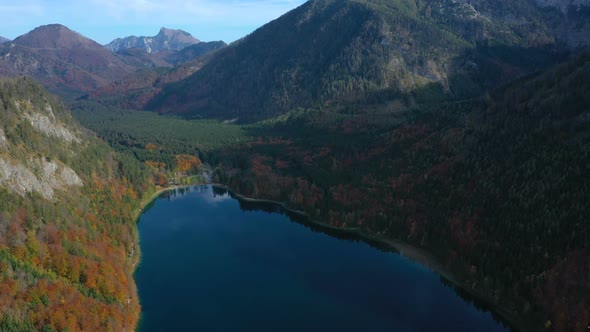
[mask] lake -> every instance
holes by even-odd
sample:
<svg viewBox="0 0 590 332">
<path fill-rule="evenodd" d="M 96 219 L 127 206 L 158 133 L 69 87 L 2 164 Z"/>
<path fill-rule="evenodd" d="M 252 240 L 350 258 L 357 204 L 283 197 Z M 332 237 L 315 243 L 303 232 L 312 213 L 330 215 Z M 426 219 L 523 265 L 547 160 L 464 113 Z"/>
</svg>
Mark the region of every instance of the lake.
<svg viewBox="0 0 590 332">
<path fill-rule="evenodd" d="M 490 312 L 463 298 L 437 275 L 428 269 L 394 252 L 386 251 L 348 235 L 322 231 L 300 219 L 283 213 L 279 206 L 239 202 L 222 189 L 200 186 L 164 194 L 149 206 L 140 218 L 139 229 L 142 260 L 135 274 L 142 310 L 139 332 L 164 331 L 392 331 L 398 332 L 429 331 L 509 331 L 503 324 L 496 321 Z"/>
</svg>

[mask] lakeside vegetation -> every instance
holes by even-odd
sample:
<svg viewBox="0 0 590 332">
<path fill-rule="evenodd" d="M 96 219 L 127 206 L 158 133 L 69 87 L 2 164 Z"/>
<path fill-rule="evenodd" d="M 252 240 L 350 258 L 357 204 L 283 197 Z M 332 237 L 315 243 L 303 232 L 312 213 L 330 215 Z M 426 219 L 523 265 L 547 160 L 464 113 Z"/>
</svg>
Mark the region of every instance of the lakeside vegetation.
<svg viewBox="0 0 590 332">
<path fill-rule="evenodd" d="M 556 331 L 582 331 L 589 320 L 590 295 L 585 285 L 589 282 L 586 270 L 590 263 L 590 226 L 586 221 L 589 214 L 590 184 L 586 175 L 590 159 L 588 108 L 590 85 L 590 54 L 585 54 L 545 73 L 521 79 L 480 99 L 403 108 L 391 104 L 363 105 L 321 110 L 299 110 L 249 128 L 256 140 L 240 146 L 225 149 L 211 155 L 211 164 L 215 167 L 214 180 L 246 196 L 280 201 L 317 219 L 338 227 L 355 228 L 385 238 L 400 239 L 434 253 L 471 290 L 482 295 L 514 317 L 519 317 L 524 330 L 537 331 L 547 326 Z"/>
<path fill-rule="evenodd" d="M 566 331 L 584 326 L 587 315 L 588 293 L 580 291 L 588 278 L 582 274 L 587 263 L 589 228 L 582 221 L 589 212 L 584 203 L 590 196 L 583 174 L 590 159 L 586 137 L 588 132 L 586 116 L 589 62 L 588 53 L 546 73 L 524 78 L 481 98 L 414 105 L 393 101 L 318 109 L 297 109 L 284 115 L 246 126 L 229 125 L 209 120 L 185 120 L 147 113 L 148 126 L 166 128 L 171 124 L 181 124 L 183 130 L 171 131 L 159 142 L 172 150 L 149 158 L 166 161 L 162 156 L 194 151 L 213 167 L 213 180 L 245 196 L 282 202 L 330 225 L 341 228 L 357 228 L 364 232 L 384 239 L 401 240 L 433 253 L 473 293 L 481 295 L 511 317 L 516 317 L 523 329 L 534 330 L 548 326 L 557 331 Z M 77 112 L 112 144 L 122 151 L 132 151 L 138 157 L 149 153 L 149 130 L 141 129 L 146 114 L 105 110 L 96 114 Z M 187 132 L 200 140 L 187 145 L 181 144 Z M 123 144 L 116 139 L 128 134 L 135 144 Z M 559 288 L 566 293 L 558 300 L 554 297 Z M 201 134 L 192 133 L 191 128 L 200 128 Z"/>
<path fill-rule="evenodd" d="M 380 238 L 404 241 L 433 253 L 473 293 L 480 295 L 520 322 L 523 329 L 532 330 L 549 326 L 556 331 L 567 331 L 584 325 L 589 313 L 582 304 L 590 301 L 587 292 L 580 292 L 587 279 L 582 272 L 588 263 L 585 258 L 589 245 L 588 226 L 581 222 L 589 212 L 583 203 L 590 195 L 582 172 L 588 165 L 586 106 L 590 104 L 583 92 L 588 91 L 588 58 L 588 53 L 545 73 L 527 77 L 479 98 L 458 101 L 416 102 L 421 95 L 414 95 L 414 103 L 395 100 L 311 109 L 296 109 L 286 114 L 250 125 L 226 124 L 211 120 L 189 120 L 147 113 L 81 107 L 75 113 L 79 119 L 120 151 L 130 151 L 138 159 L 162 170 L 167 179 L 173 178 L 179 154 L 196 155 L 213 167 L 213 180 L 249 197 L 280 201 L 334 227 L 355 228 Z M 563 283 L 569 285 L 559 301 L 554 296 Z"/>
<path fill-rule="evenodd" d="M 83 187 L 67 186 L 56 189 L 52 197 L 45 197 L 34 190 L 22 195 L 6 188 L 0 188 L 0 331 L 51 331 L 104 330 L 121 331 L 134 329 L 140 312 L 133 276 L 131 251 L 137 241 L 137 234 L 133 211 L 139 207 L 141 196 L 150 194 L 154 189 L 151 169 L 134 158 L 114 151 L 105 143 L 85 134 L 61 103 L 28 78 L 0 81 L 0 128 L 6 136 L 0 154 L 0 159 L 27 166 L 34 159 L 71 167 L 82 180 Z M 32 127 L 25 114 L 54 116 L 57 121 L 79 138 L 79 142 L 68 142 Z M 34 169 L 27 179 L 10 179 L 16 181 L 35 181 L 34 177 L 47 172 Z"/>
<path fill-rule="evenodd" d="M 140 311 L 132 273 L 138 255 L 135 216 L 142 198 L 150 197 L 160 188 L 203 181 L 198 174 L 204 162 L 212 166 L 213 180 L 244 196 L 281 202 L 337 229 L 351 228 L 381 239 L 402 241 L 432 253 L 472 293 L 478 294 L 518 322 L 523 331 L 584 332 L 590 324 L 590 176 L 590 53 L 582 54 L 557 67 L 549 68 L 581 49 L 566 48 L 565 44 L 588 45 L 588 8 L 566 14 L 556 8 L 540 8 L 530 0 L 470 1 L 313 0 L 219 52 L 160 77 L 160 70 L 120 78 L 129 69 L 98 45 L 87 50 L 78 46 L 87 41 L 62 26 L 51 26 L 61 35 L 57 48 L 42 52 L 24 45 L 3 48 L 5 72 L 36 75 L 50 87 L 70 82 L 56 90 L 70 97 L 102 85 L 98 98 L 107 105 L 140 105 L 189 117 L 208 117 L 252 124 L 240 125 L 204 119 L 187 119 L 102 106 L 88 97 L 72 103 L 77 120 L 97 134 L 81 129 L 61 103 L 29 79 L 0 81 L 0 159 L 5 180 L 0 189 L 0 331 L 129 330 L 135 326 Z M 41 176 L 66 165 L 80 177 L 83 187 L 62 185 Z M 19 40 L 38 39 L 44 46 L 54 42 L 46 27 Z M 33 189 L 19 195 L 15 180 L 26 186 L 25 173 Z M 52 195 L 40 193 L 39 186 L 54 184 Z M 27 58 L 40 66 L 20 66 Z M 81 142 L 63 140 L 70 132 Z M 73 64 L 80 60 L 91 65 L 85 69 Z M 61 126 L 46 126 L 55 117 Z"/>
</svg>

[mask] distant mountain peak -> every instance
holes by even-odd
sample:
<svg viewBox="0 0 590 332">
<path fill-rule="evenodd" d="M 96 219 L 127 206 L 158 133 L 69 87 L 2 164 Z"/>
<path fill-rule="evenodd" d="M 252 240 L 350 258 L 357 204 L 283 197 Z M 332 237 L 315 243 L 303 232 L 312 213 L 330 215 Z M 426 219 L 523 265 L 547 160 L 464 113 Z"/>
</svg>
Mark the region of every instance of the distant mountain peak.
<svg viewBox="0 0 590 332">
<path fill-rule="evenodd" d="M 74 95 L 91 90 L 115 80 L 121 79 L 136 68 L 125 63 L 122 59 L 94 41 L 60 24 L 50 24 L 38 27 L 12 41 L 10 45 L 4 44 L 0 45 L 0 56 L 3 60 L 0 64 L 0 72 L 4 76 L 18 76 L 23 75 L 33 77 L 53 91 Z"/>
<path fill-rule="evenodd" d="M 395 96 L 409 96 L 426 91 L 436 91 L 437 98 L 450 100 L 475 96 L 524 74 L 545 68 L 563 55 L 562 42 L 572 49 L 590 44 L 590 25 L 586 24 L 585 12 L 565 17 L 552 9 L 539 8 L 541 2 L 554 6 L 582 4 L 590 0 L 431 0 L 425 1 L 403 0 L 312 0 L 258 29 L 240 41 L 220 51 L 199 71 L 179 82 L 169 85 L 147 105 L 148 109 L 187 115 L 228 119 L 238 118 L 244 122 L 257 121 L 284 114 L 292 109 L 389 99 Z"/>
<path fill-rule="evenodd" d="M 1 36 L 0 37 L 0 44 L 10 41 L 10 39 L 5 38 Z"/>
<path fill-rule="evenodd" d="M 51 24 L 40 26 L 14 40 L 16 44 L 32 48 L 51 48 L 78 47 L 82 46 L 87 47 L 95 47 L 99 44 L 60 24 Z"/>
<path fill-rule="evenodd" d="M 146 36 L 132 36 L 116 39 L 105 46 L 113 52 L 118 52 L 126 49 L 135 48 L 139 48 L 151 53 L 157 53 L 163 51 L 177 51 L 189 46 L 200 43 L 200 41 L 187 32 L 182 30 L 170 29 L 162 27 L 157 35 L 152 37 Z"/>
<path fill-rule="evenodd" d="M 169 29 L 165 27 L 161 27 L 159 31 L 159 34 L 173 35 L 174 34 L 181 33 L 186 35 L 190 35 L 191 34 L 187 32 L 180 29 Z"/>
</svg>

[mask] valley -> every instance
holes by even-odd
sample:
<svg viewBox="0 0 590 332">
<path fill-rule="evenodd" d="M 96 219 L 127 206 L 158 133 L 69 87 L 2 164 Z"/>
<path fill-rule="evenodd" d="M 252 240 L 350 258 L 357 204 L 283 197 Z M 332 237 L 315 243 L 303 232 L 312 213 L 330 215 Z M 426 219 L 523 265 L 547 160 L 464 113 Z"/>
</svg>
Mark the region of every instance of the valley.
<svg viewBox="0 0 590 332">
<path fill-rule="evenodd" d="M 586 175 L 590 168 L 590 7 L 589 1 L 387 0 L 311 0 L 229 44 L 221 41 L 203 42 L 183 30 L 161 28 L 155 36 L 118 38 L 104 46 L 61 24 L 44 25 L 0 45 L 0 86 L 0 331 L 129 331 L 137 328 L 142 311 L 133 273 L 141 256 L 137 213 L 162 190 L 211 181 L 244 199 L 238 204 L 248 212 L 248 203 L 273 201 L 288 211 L 297 211 L 329 235 L 352 232 L 373 243 L 393 243 L 414 253 L 416 260 L 430 266 L 458 289 L 459 296 L 483 306 L 516 331 L 585 331 L 590 324 L 590 180 Z M 355 267 L 356 252 L 349 256 L 337 258 Z M 399 304 L 388 302 L 375 311 L 391 311 Z M 442 318 L 442 330 L 461 330 Z M 247 245 L 244 250 L 269 251 Z"/>
</svg>

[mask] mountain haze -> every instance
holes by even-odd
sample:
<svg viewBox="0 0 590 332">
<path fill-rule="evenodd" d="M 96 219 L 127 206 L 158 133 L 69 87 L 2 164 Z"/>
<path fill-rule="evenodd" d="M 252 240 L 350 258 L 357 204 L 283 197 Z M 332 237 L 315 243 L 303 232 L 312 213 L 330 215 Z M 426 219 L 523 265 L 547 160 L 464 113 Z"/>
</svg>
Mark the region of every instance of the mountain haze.
<svg viewBox="0 0 590 332">
<path fill-rule="evenodd" d="M 464 1 L 439 0 L 431 1 L 395 0 L 391 1 L 375 0 L 312 0 L 259 29 L 242 40 L 222 50 L 201 70 L 185 80 L 170 86 L 152 101 L 150 108 L 160 112 L 250 121 L 272 117 L 297 107 L 319 106 L 342 102 L 380 100 L 401 96 L 420 100 L 459 99 L 477 95 L 521 75 L 545 68 L 559 60 L 567 50 L 568 41 L 559 38 L 575 26 L 587 35 L 587 17 L 582 9 L 567 17 L 556 7 L 541 8 L 532 1 L 492 1 L 486 0 Z M 572 48 L 587 45 L 587 39 L 581 38 Z"/>
<path fill-rule="evenodd" d="M 4 43 L 11 40 L 8 39 L 0 36 L 0 44 Z"/>
<path fill-rule="evenodd" d="M 114 52 L 118 52 L 122 50 L 133 48 L 139 48 L 144 50 L 149 53 L 157 53 L 163 51 L 177 51 L 189 46 L 200 43 L 201 42 L 187 32 L 180 30 L 167 29 L 163 27 L 156 36 L 150 37 L 141 36 L 141 37 L 132 36 L 128 37 L 115 39 L 110 43 L 104 46 L 108 49 Z"/>
</svg>

